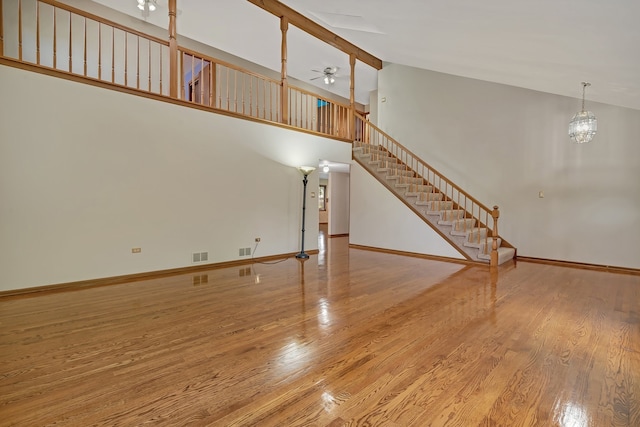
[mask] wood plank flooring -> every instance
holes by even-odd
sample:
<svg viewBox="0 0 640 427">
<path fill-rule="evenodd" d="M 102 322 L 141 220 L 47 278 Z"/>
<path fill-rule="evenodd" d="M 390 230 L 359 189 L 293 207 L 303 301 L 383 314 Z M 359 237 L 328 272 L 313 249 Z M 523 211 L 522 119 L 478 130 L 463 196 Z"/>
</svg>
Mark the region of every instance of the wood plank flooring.
<svg viewBox="0 0 640 427">
<path fill-rule="evenodd" d="M 0 299 L 0 426 L 188 426 L 633 426 L 640 426 L 640 277 L 527 263 L 501 268 L 497 276 L 482 266 L 467 266 L 347 248 L 347 237 L 326 241 L 326 250 L 302 264 L 293 258 L 280 263 L 227 268 L 111 286 L 33 296 Z"/>
</svg>

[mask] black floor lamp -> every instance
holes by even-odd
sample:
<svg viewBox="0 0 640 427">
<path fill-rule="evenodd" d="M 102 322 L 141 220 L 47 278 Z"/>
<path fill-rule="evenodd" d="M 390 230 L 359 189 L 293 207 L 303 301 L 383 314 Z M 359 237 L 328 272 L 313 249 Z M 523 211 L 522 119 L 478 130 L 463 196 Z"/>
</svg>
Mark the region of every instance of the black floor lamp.
<svg viewBox="0 0 640 427">
<path fill-rule="evenodd" d="M 308 181 L 307 176 L 316 169 L 315 167 L 305 166 L 301 166 L 297 168 L 303 175 L 303 195 L 302 218 L 302 230 L 301 247 L 301 251 L 296 256 L 297 259 L 308 259 L 309 255 L 304 252 L 305 228 L 305 221 L 306 199 L 306 189 Z"/>
</svg>

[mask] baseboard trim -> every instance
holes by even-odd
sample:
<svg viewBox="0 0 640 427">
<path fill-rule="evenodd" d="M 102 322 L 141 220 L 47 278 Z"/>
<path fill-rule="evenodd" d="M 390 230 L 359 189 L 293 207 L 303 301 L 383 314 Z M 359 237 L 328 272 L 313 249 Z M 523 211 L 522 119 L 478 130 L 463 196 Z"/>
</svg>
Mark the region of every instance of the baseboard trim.
<svg viewBox="0 0 640 427">
<path fill-rule="evenodd" d="M 128 283 L 143 280 L 149 280 L 169 276 L 199 272 L 203 271 L 271 261 L 296 257 L 294 256 L 300 252 L 294 252 L 282 254 L 248 259 L 238 260 L 176 268 L 102 278 L 72 282 L 32 287 L 12 290 L 0 291 L 0 298 L 5 298 L 15 296 L 33 296 L 45 293 L 56 293 L 98 287 Z M 318 249 L 304 251 L 311 256 L 319 253 Z"/>
<path fill-rule="evenodd" d="M 349 233 L 344 233 L 346 234 L 329 234 L 328 236 L 329 238 L 344 237 L 348 237 L 349 235 Z"/>
<path fill-rule="evenodd" d="M 490 264 L 477 261 L 434 255 L 425 254 L 406 251 L 395 250 L 383 248 L 352 244 L 348 244 L 350 248 L 384 253 L 419 258 L 437 261 L 457 263 L 467 265 L 486 265 L 488 268 Z"/>
<path fill-rule="evenodd" d="M 569 261 L 555 260 L 542 258 L 519 256 L 515 259 L 519 262 L 526 262 L 551 265 L 590 270 L 599 271 L 622 274 L 640 275 L 640 269 L 624 267 L 602 265 L 598 264 L 584 263 Z"/>
</svg>

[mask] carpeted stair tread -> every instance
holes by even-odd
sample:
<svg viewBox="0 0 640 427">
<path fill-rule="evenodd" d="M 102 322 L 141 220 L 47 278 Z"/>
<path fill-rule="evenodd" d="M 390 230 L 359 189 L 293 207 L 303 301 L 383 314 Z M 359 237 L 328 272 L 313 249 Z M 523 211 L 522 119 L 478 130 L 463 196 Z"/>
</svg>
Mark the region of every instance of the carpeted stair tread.
<svg viewBox="0 0 640 427">
<path fill-rule="evenodd" d="M 426 184 L 413 184 L 408 187 L 406 193 L 405 191 L 405 196 L 413 197 L 417 197 L 419 193 L 432 193 L 434 189 L 433 190 L 433 186 Z"/>
<path fill-rule="evenodd" d="M 513 259 L 515 255 L 515 248 L 500 247 L 497 251 L 498 251 L 498 265 L 501 265 L 506 262 Z M 478 259 L 482 260 L 491 261 L 491 253 L 487 254 L 479 253 L 477 257 Z"/>
<path fill-rule="evenodd" d="M 452 225 L 454 221 L 464 218 L 465 214 L 465 211 L 461 209 L 453 209 L 449 210 L 443 210 L 439 211 L 440 219 L 437 224 L 446 225 Z"/>
<path fill-rule="evenodd" d="M 468 231 L 476 227 L 476 218 L 465 218 L 456 221 L 452 221 L 452 227 L 451 234 L 459 236 L 466 236 Z"/>
<path fill-rule="evenodd" d="M 387 186 L 398 197 L 411 205 L 418 206 L 423 209 L 414 209 L 414 212 L 442 233 L 447 235 L 450 242 L 471 259 L 484 263 L 490 263 L 493 238 L 485 238 L 492 233 L 485 227 L 478 227 L 477 220 L 473 218 L 467 218 L 472 214 L 464 209 L 454 209 L 454 202 L 450 200 L 444 200 L 444 195 L 431 185 L 422 177 L 418 176 L 402 162 L 390 155 L 388 151 L 381 147 L 362 143 L 354 143 L 353 153 L 355 158 L 359 160 L 364 167 Z M 515 257 L 515 249 L 502 247 L 502 239 L 497 238 L 498 252 L 498 263 L 502 264 Z"/>
<path fill-rule="evenodd" d="M 416 195 L 417 198 L 415 203 L 418 205 L 423 205 L 427 202 L 442 201 L 443 197 L 443 194 L 438 192 L 432 192 L 424 193 L 426 192 L 421 192 Z M 447 205 L 443 203 L 443 209 L 433 209 L 436 210 L 443 210 Z M 450 204 L 451 208 L 454 205 Z"/>
<path fill-rule="evenodd" d="M 389 169 L 385 170 L 387 173 L 387 179 L 391 176 L 399 176 L 414 177 L 414 172 L 410 170 L 394 169 Z M 379 169 L 378 172 L 382 172 Z"/>
<path fill-rule="evenodd" d="M 485 242 L 484 238 L 480 243 L 474 242 L 464 242 L 464 246 L 478 249 L 479 253 L 487 254 L 492 250 L 493 238 L 489 237 Z M 496 240 L 498 248 L 501 248 L 502 239 L 498 237 Z"/>
<path fill-rule="evenodd" d="M 447 209 L 452 209 L 454 203 L 450 201 L 446 202 L 438 201 L 416 201 L 415 205 L 422 206 L 426 206 L 425 213 L 429 215 L 440 216 L 440 211 Z"/>
</svg>

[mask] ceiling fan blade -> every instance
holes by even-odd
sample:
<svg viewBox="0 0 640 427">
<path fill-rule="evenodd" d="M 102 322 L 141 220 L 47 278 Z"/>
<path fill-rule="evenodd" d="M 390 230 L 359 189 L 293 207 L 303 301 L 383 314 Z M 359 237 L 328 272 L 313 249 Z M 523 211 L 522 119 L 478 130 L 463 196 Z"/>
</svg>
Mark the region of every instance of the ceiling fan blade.
<svg viewBox="0 0 640 427">
<path fill-rule="evenodd" d="M 310 81 L 322 78 L 325 76 L 319 76 L 314 78 L 309 79 Z"/>
</svg>

